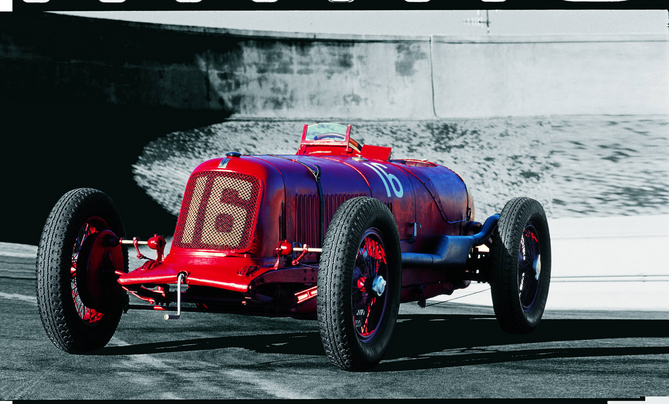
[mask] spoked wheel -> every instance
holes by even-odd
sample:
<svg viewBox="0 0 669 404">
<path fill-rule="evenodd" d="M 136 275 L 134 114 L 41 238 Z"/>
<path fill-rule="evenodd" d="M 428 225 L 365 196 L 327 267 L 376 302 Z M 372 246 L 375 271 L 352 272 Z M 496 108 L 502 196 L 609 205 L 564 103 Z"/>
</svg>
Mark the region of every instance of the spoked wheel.
<svg viewBox="0 0 669 404">
<path fill-rule="evenodd" d="M 101 191 L 85 188 L 67 192 L 56 204 L 50 214 L 44 227 L 37 254 L 37 301 L 42 322 L 48 336 L 57 347 L 67 352 L 82 352 L 101 348 L 110 340 L 117 327 L 127 296 L 116 281 L 118 271 L 127 272 L 128 266 L 127 252 L 118 243 L 118 237 L 124 236 L 124 228 L 118 212 L 112 200 Z"/>
<path fill-rule="evenodd" d="M 384 293 L 388 277 L 388 267 L 385 255 L 385 248 L 378 229 L 370 228 L 364 234 L 357 251 L 355 265 L 353 269 L 351 300 L 354 327 L 359 339 L 363 342 L 367 342 L 374 338 L 376 332 L 384 317 L 387 294 Z"/>
<path fill-rule="evenodd" d="M 401 256 L 397 226 L 388 208 L 378 200 L 366 197 L 358 197 L 345 202 L 337 211 L 328 229 L 323 246 L 318 277 L 317 311 L 321 338 L 326 354 L 334 364 L 345 370 L 362 370 L 372 367 L 380 361 L 390 342 L 398 313 L 401 284 Z"/>
<path fill-rule="evenodd" d="M 535 223 L 531 221 L 526 224 L 521 241 L 521 247 L 519 255 L 519 267 L 517 281 L 519 288 L 519 298 L 524 312 L 531 312 L 537 300 L 540 288 L 538 283 L 541 279 L 541 244 L 539 241 Z"/>
<path fill-rule="evenodd" d="M 87 251 L 82 252 L 84 243 L 88 244 L 86 250 L 90 250 L 90 241 L 89 237 L 98 234 L 99 229 L 107 229 L 108 225 L 104 220 L 98 217 L 92 217 L 85 221 L 79 231 L 73 247 L 71 265 L 70 287 L 73 301 L 77 314 L 84 323 L 91 325 L 98 323 L 103 318 L 104 314 L 88 306 L 83 302 L 82 295 L 88 297 L 89 293 L 82 287 L 81 292 L 78 287 L 78 283 L 82 283 L 82 274 L 87 273 L 84 269 L 84 255 L 88 255 Z M 81 255 L 82 257 L 82 270 L 78 271 L 78 262 Z"/>
<path fill-rule="evenodd" d="M 496 229 L 493 233 L 491 280 L 491 286 L 493 305 L 497 320 L 503 330 L 510 333 L 527 333 L 532 331 L 539 323 L 543 314 L 549 290 L 551 266 L 551 250 L 549 229 L 543 208 L 538 201 L 528 198 L 517 198 L 508 202 L 503 209 Z"/>
</svg>

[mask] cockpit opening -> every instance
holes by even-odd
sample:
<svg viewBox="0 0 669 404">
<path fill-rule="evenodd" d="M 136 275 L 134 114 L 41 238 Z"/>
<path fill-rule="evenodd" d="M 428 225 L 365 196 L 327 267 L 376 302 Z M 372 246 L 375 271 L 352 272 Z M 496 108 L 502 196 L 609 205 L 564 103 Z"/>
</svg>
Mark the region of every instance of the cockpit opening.
<svg viewBox="0 0 669 404">
<path fill-rule="evenodd" d="M 300 148 L 297 154 L 345 154 L 360 155 L 363 145 L 351 138 L 351 125 L 345 125 L 337 123 L 320 123 L 318 124 L 304 125 Z"/>
</svg>

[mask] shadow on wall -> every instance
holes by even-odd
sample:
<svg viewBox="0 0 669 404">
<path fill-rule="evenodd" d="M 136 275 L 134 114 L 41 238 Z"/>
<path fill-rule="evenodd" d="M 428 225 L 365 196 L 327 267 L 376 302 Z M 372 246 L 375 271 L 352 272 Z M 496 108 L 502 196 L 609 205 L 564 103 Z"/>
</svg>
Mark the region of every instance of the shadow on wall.
<svg viewBox="0 0 669 404">
<path fill-rule="evenodd" d="M 176 224 L 176 217 L 166 211 L 148 196 L 133 180 L 132 167 L 146 144 L 166 133 L 209 125 L 223 120 L 227 117 L 223 112 L 174 110 L 167 108 L 135 108 L 110 106 L 52 105 L 32 105 L 27 109 L 22 101 L 9 105 L 0 103 L 3 116 L 2 125 L 3 141 L 0 168 L 3 174 L 0 207 L 3 217 L 0 233 L 0 241 L 38 245 L 43 225 L 52 207 L 65 192 L 77 187 L 93 187 L 108 193 L 117 204 L 126 226 L 127 236 L 136 236 L 145 239 L 155 234 L 172 235 Z"/>
<path fill-rule="evenodd" d="M 2 142 L 0 164 L 3 173 L 0 206 L 3 216 L 0 232 L 0 241 L 37 244 L 45 221 L 52 207 L 65 192 L 77 187 L 93 187 L 108 193 L 116 203 L 123 217 L 128 235 L 147 239 L 155 233 L 171 235 L 177 220 L 151 199 L 133 180 L 132 167 L 146 144 L 167 133 L 205 126 L 224 121 L 231 114 L 214 100 L 211 106 L 207 96 L 207 73 L 199 70 L 179 68 L 192 62 L 193 46 L 198 41 L 192 35 L 138 28 L 132 25 L 113 21 L 72 18 L 45 13 L 0 16 L 0 98 Z"/>
</svg>

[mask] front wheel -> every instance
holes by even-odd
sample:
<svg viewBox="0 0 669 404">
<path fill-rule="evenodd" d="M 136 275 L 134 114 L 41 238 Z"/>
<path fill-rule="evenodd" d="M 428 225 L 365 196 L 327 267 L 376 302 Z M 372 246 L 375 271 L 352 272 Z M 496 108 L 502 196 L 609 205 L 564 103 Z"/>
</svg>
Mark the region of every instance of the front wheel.
<svg viewBox="0 0 669 404">
<path fill-rule="evenodd" d="M 505 331 L 511 333 L 528 333 L 535 329 L 541 320 L 546 303 L 549 289 L 551 269 L 551 247 L 549 229 L 545 213 L 539 201 L 528 198 L 514 198 L 505 205 L 500 215 L 497 227 L 493 232 L 491 255 L 491 277 L 490 281 L 494 311 L 499 325 Z"/>
<path fill-rule="evenodd" d="M 115 279 L 118 271 L 127 272 L 128 266 L 127 252 L 118 242 L 117 237 L 124 237 L 124 228 L 118 212 L 112 200 L 103 192 L 88 188 L 79 188 L 66 193 L 55 205 L 46 221 L 38 247 L 37 262 L 37 301 L 41 319 L 47 335 L 58 348 L 70 353 L 90 351 L 105 346 L 117 328 L 127 296 Z"/>
<path fill-rule="evenodd" d="M 347 201 L 337 210 L 328 229 L 324 242 L 318 274 L 317 313 L 321 338 L 326 354 L 334 364 L 343 369 L 352 371 L 363 370 L 374 366 L 380 361 L 390 342 L 398 314 L 401 288 L 401 255 L 398 231 L 394 218 L 388 208 L 379 200 L 367 197 L 359 197 Z"/>
</svg>

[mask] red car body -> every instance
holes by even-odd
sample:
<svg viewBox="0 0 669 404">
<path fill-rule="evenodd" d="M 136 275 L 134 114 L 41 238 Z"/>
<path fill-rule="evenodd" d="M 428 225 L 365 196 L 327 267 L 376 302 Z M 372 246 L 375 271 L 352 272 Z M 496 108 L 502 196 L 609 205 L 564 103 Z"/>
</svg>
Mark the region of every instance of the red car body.
<svg viewBox="0 0 669 404">
<path fill-rule="evenodd" d="M 530 332 L 538 325 L 545 307 L 550 279 L 550 237 L 545 213 L 539 201 L 520 197 L 507 202 L 501 213 L 489 217 L 483 224 L 474 221 L 473 200 L 462 178 L 448 168 L 424 160 L 390 159 L 391 148 L 360 144 L 351 138 L 351 127 L 337 124 L 305 125 L 298 154 L 248 156 L 233 152 L 200 164 L 189 177 L 169 255 L 164 256 L 165 238 L 157 235 L 146 241 L 124 239 L 124 226 L 114 202 L 104 192 L 90 188 L 75 189 L 63 195 L 52 210 L 42 232 L 37 261 L 37 300 L 44 328 L 56 346 L 70 353 L 103 348 L 115 332 L 123 311 L 134 309 L 177 311 L 176 315 L 165 314 L 165 319 L 178 319 L 182 311 L 223 312 L 317 318 L 325 353 L 334 364 L 345 370 L 363 370 L 378 364 L 389 344 L 401 302 L 417 301 L 424 308 L 426 299 L 466 287 L 473 281 L 490 282 L 495 315 L 503 330 L 513 333 Z M 134 245 L 138 258 L 148 259 L 141 267 L 128 272 L 127 245 Z M 149 259 L 139 252 L 139 243 L 158 251 L 156 259 Z M 147 303 L 130 304 L 127 292 Z"/>
<path fill-rule="evenodd" d="M 462 178 L 450 169 L 424 160 L 390 159 L 391 148 L 370 145 L 353 147 L 348 126 L 346 138 L 340 141 L 308 141 L 306 124 L 297 155 L 281 156 L 272 155 L 250 156 L 229 153 L 227 157 L 208 160 L 198 166 L 191 175 L 186 188 L 170 253 L 163 261 L 142 267 L 120 277 L 118 282 L 132 293 L 160 307 L 165 302 L 164 291 L 155 292 L 141 285 L 175 284 L 179 273 L 184 273 L 186 285 L 214 288 L 229 292 L 224 294 L 226 306 L 260 314 L 314 314 L 319 253 L 308 252 L 293 266 L 298 253 L 283 255 L 277 248 L 296 245 L 319 249 L 335 212 L 344 201 L 359 196 L 367 196 L 380 200 L 389 207 L 397 224 L 402 252 L 434 252 L 441 236 L 471 234 L 475 224 L 472 198 Z M 401 302 L 421 300 L 467 285 L 459 279 L 452 279 L 441 269 L 403 267 Z M 276 285 L 283 285 L 291 291 L 293 300 L 276 295 Z M 194 292 L 192 301 L 199 302 Z M 225 305 L 212 304 L 220 309 Z M 216 299 L 208 293 L 211 302 Z"/>
</svg>

